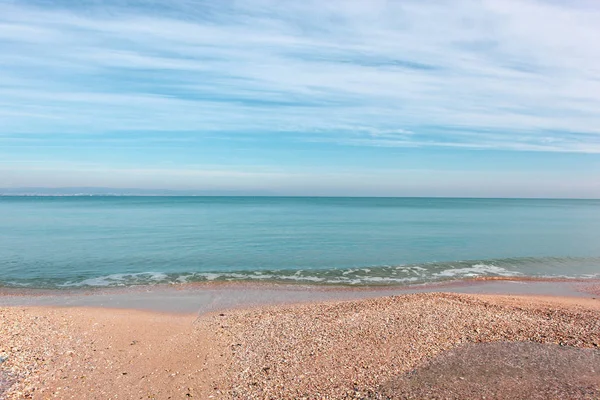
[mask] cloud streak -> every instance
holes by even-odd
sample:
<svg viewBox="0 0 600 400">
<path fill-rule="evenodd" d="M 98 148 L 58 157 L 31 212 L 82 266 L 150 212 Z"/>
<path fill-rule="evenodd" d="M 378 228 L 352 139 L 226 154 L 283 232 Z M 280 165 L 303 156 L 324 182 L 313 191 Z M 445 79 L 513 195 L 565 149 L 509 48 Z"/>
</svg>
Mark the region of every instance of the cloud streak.
<svg viewBox="0 0 600 400">
<path fill-rule="evenodd" d="M 253 135 L 360 146 L 430 147 L 600 153 L 600 47 L 595 43 L 600 34 L 600 7 L 593 2 L 562 3 L 538 0 L 501 0 L 441 2 L 405 1 L 309 1 L 301 2 L 266 0 L 238 1 L 135 1 L 63 2 L 31 1 L 0 1 L 0 139 L 34 134 L 42 144 L 58 134 L 75 135 L 117 133 L 125 140 L 129 133 L 153 131 L 176 139 L 179 132 L 195 132 L 199 135 Z"/>
</svg>

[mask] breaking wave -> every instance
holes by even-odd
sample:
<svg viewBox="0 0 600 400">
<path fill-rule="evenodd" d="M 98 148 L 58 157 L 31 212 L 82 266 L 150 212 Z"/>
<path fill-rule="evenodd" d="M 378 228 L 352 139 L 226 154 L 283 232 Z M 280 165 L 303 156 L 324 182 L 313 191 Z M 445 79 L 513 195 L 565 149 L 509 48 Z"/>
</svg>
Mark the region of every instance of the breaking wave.
<svg viewBox="0 0 600 400">
<path fill-rule="evenodd" d="M 270 282 L 274 283 L 365 286 L 402 285 L 484 277 L 552 277 L 575 278 L 600 278 L 600 258 L 567 258 L 543 257 L 541 258 L 522 258 L 464 261 L 387 266 L 375 266 L 348 268 L 316 269 L 247 270 L 225 271 L 185 272 L 178 273 L 166 272 L 119 273 L 100 276 L 89 276 L 76 279 L 54 279 L 0 282 L 0 286 L 17 287 L 50 288 L 78 288 L 111 287 L 164 284 L 178 284 L 198 282 Z M 586 274 L 581 271 L 591 271 Z"/>
</svg>

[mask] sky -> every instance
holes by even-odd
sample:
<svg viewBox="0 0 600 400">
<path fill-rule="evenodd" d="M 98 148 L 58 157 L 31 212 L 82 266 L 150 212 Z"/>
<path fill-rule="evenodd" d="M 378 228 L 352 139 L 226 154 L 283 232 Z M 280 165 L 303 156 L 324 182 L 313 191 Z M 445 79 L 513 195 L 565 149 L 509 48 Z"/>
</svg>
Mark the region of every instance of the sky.
<svg viewBox="0 0 600 400">
<path fill-rule="evenodd" d="M 0 187 L 96 187 L 190 190 L 243 194 L 377 196 L 558 197 L 600 198 L 600 3 L 595 0 L 387 0 L 161 0 L 0 0 Z"/>
</svg>

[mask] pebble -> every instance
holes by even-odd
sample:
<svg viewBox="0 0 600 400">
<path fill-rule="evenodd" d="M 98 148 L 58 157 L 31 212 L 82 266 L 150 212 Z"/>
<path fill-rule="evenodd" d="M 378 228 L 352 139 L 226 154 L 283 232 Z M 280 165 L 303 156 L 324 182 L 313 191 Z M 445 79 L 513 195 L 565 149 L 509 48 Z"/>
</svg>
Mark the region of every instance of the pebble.
<svg viewBox="0 0 600 400">
<path fill-rule="evenodd" d="M 224 377 L 216 379 L 212 392 L 205 395 L 192 391 L 193 387 L 183 386 L 182 394 L 199 398 L 288 399 L 309 398 L 336 399 L 371 398 L 382 382 L 413 369 L 445 351 L 462 344 L 501 341 L 527 341 L 597 349 L 600 339 L 600 311 L 590 308 L 561 306 L 500 298 L 496 300 L 470 295 L 429 293 L 349 301 L 264 307 L 203 316 L 196 321 L 196 330 L 214 334 L 212 345 L 218 360 L 206 365 L 205 370 Z M 73 383 L 72 378 L 61 380 L 74 367 L 86 366 L 81 372 L 121 376 L 120 381 L 135 375 L 135 369 L 117 369 L 118 357 L 94 364 L 89 361 L 97 359 L 95 351 L 104 352 L 91 338 L 81 336 L 68 312 L 57 309 L 37 312 L 30 309 L 0 307 L 0 320 L 10 322 L 0 324 L 0 358 L 2 373 L 15 379 L 6 379 L 5 387 L 0 386 L 0 398 L 12 399 L 60 397 Z M 94 393 L 93 398 L 123 397 L 116 387 L 106 387 L 106 392 Z M 62 384 L 54 392 L 44 384 L 46 377 Z M 166 374 L 175 382 L 185 375 L 169 369 Z M 139 344 L 129 336 L 124 343 L 126 348 L 132 345 L 144 346 L 146 338 Z M 188 357 L 196 359 L 197 355 L 191 352 Z M 148 398 L 156 398 L 152 391 Z"/>
<path fill-rule="evenodd" d="M 239 344 L 230 350 L 233 362 L 227 372 L 228 398 L 261 399 L 274 399 L 321 398 L 326 399 L 367 398 L 373 395 L 381 383 L 397 375 L 411 370 L 442 352 L 462 344 L 499 341 L 529 341 L 581 347 L 594 347 L 600 338 L 600 312 L 596 310 L 542 306 L 480 299 L 476 296 L 452 294 L 430 293 L 351 301 L 301 305 L 264 307 L 250 310 L 236 310 L 227 315 L 213 318 L 214 329 L 226 326 L 221 332 L 227 342 Z"/>
</svg>

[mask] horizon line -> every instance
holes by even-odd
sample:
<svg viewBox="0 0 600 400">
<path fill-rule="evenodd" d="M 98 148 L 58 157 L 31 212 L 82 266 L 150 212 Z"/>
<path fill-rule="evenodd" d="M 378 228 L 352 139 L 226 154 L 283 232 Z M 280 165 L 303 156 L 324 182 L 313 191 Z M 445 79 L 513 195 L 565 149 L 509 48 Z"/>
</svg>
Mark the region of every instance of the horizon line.
<svg viewBox="0 0 600 400">
<path fill-rule="evenodd" d="M 471 199 L 476 200 L 600 200 L 600 198 L 592 197 L 534 197 L 508 196 L 504 197 L 492 196 L 439 196 L 431 195 L 427 196 L 411 195 L 400 196 L 384 195 L 312 195 L 308 194 L 304 195 L 268 194 L 172 194 L 150 193 L 141 194 L 131 193 L 35 193 L 28 193 L 24 192 L 18 193 L 1 193 L 5 189 L 0 187 L 0 197 L 160 197 L 183 198 L 189 197 L 236 198 L 319 198 L 346 199 L 462 199 L 467 200 Z M 164 191 L 171 191 L 176 192 L 179 190 L 163 189 L 121 189 L 123 190 Z M 57 190 L 70 188 L 56 188 Z"/>
</svg>

